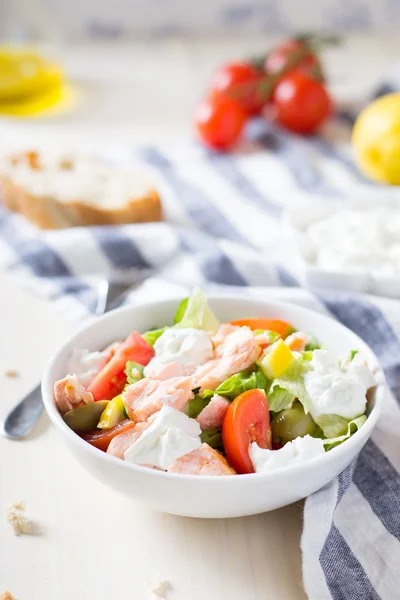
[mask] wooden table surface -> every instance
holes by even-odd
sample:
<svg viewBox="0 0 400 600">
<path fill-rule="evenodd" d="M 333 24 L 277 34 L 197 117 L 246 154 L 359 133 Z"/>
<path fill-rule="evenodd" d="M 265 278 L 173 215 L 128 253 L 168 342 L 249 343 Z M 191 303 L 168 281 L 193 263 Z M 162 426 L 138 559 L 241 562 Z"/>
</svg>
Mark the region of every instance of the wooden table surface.
<svg viewBox="0 0 400 600">
<path fill-rule="evenodd" d="M 173 588 L 167 598 L 171 600 L 261 600 L 304 600 L 299 543 L 302 520 L 302 502 L 265 515 L 231 520 L 204 521 L 157 514 L 136 505 L 91 478 L 70 455 L 44 414 L 35 433 L 23 443 L 0 438 L 0 510 L 19 500 L 26 502 L 26 514 L 40 525 L 40 535 L 15 537 L 4 518 L 0 518 L 0 593 L 7 588 L 19 600 L 145 600 L 152 597 L 149 583 L 160 577 L 171 581 Z M 71 148 L 95 148 L 102 144 L 114 145 L 182 139 L 190 134 L 190 115 L 212 69 L 223 60 L 259 51 L 264 47 L 265 40 L 242 40 L 170 42 L 101 47 L 72 47 L 62 51 L 66 66 L 81 90 L 82 102 L 73 113 L 51 119 L 19 122 L 0 121 L 0 145 L 2 149 L 55 145 Z M 54 350 L 73 328 L 49 305 L 23 290 L 6 273 L 0 273 L 0 419 L 39 380 L 42 369 Z M 343 48 L 328 52 L 327 60 L 334 91 L 342 97 L 351 98 L 369 92 L 400 49 L 400 38 L 358 36 L 346 41 Z M 12 379 L 3 374 L 9 369 L 17 369 L 19 376 Z"/>
</svg>

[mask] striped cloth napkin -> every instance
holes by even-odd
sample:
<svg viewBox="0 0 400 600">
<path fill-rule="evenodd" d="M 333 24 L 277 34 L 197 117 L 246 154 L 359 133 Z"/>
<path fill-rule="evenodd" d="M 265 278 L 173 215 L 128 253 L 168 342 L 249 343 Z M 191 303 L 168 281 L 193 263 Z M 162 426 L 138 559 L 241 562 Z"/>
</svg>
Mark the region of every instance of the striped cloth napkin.
<svg viewBox="0 0 400 600">
<path fill-rule="evenodd" d="M 302 541 L 304 587 L 311 600 L 341 600 L 394 599 L 399 597 L 400 579 L 400 451 L 400 303 L 393 300 L 335 292 L 306 290 L 299 285 L 295 274 L 279 261 L 286 251 L 280 223 L 283 208 L 297 205 L 312 196 L 317 203 L 343 199 L 353 193 L 373 193 L 374 189 L 354 167 L 346 144 L 349 134 L 348 115 L 342 113 L 321 137 L 300 138 L 266 123 L 255 123 L 246 147 L 235 155 L 216 155 L 195 144 L 176 147 L 149 147 L 122 153 L 126 162 L 141 159 L 154 169 L 162 191 L 167 221 L 163 223 L 112 227 L 77 228 L 68 230 L 40 232 L 17 216 L 0 209 L 0 264 L 27 286 L 48 299 L 73 321 L 80 321 L 92 313 L 96 304 L 98 280 L 103 279 L 137 282 L 148 277 L 125 301 L 134 303 L 139 298 L 162 298 L 187 292 L 195 284 L 214 291 L 229 289 L 241 294 L 278 298 L 329 313 L 359 334 L 371 347 L 381 360 L 391 391 L 384 413 L 372 437 L 356 460 L 339 477 L 305 501 Z"/>
</svg>

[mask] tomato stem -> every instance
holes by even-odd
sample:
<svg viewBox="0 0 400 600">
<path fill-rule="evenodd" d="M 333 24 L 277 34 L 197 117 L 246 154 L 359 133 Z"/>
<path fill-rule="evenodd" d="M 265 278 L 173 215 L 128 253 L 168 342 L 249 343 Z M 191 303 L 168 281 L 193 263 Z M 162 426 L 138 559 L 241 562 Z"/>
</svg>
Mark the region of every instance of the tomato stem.
<svg viewBox="0 0 400 600">
<path fill-rule="evenodd" d="M 237 84 L 229 95 L 235 99 L 241 98 L 251 93 L 255 93 L 259 100 L 265 103 L 269 101 L 276 85 L 282 77 L 292 70 L 304 60 L 313 54 L 312 50 L 305 44 L 303 48 L 297 49 L 290 54 L 286 65 L 274 74 L 266 74 L 257 81 L 247 83 Z M 323 75 L 321 69 L 316 65 L 310 73 L 314 79 L 323 80 Z"/>
</svg>

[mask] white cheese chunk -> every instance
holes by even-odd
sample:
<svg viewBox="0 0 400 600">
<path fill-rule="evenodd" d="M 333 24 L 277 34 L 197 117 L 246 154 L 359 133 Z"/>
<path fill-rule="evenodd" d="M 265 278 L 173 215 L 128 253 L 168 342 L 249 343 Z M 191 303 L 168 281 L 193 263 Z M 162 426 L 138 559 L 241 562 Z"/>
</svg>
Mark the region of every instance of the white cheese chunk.
<svg viewBox="0 0 400 600">
<path fill-rule="evenodd" d="M 200 437 L 201 429 L 196 420 L 190 418 L 182 412 L 167 406 L 163 406 L 152 423 L 130 447 L 124 454 L 126 461 L 134 464 L 151 466 L 166 470 L 179 458 L 190 451 L 200 448 L 201 444 Z"/>
<path fill-rule="evenodd" d="M 154 345 L 155 356 L 149 363 L 144 371 L 145 375 L 153 373 L 163 365 L 170 363 L 185 365 L 202 365 L 213 357 L 213 346 L 210 338 L 205 331 L 192 328 L 176 329 L 172 328 L 168 328 L 157 340 Z"/>
<path fill-rule="evenodd" d="M 282 448 L 275 450 L 262 449 L 254 442 L 251 444 L 249 453 L 256 473 L 265 472 L 270 472 L 279 470 L 289 466 L 302 463 L 316 456 L 324 454 L 325 452 L 322 440 L 306 435 L 307 436 L 297 438 L 291 442 L 286 443 Z"/>
<path fill-rule="evenodd" d="M 375 384 L 374 376 L 362 357 L 358 355 L 346 366 L 341 366 L 333 354 L 326 350 L 315 350 L 311 362 L 312 370 L 304 374 L 305 387 L 310 401 L 310 413 L 314 420 L 324 414 L 334 414 L 350 420 L 363 414 L 366 408 L 366 391 Z"/>
</svg>

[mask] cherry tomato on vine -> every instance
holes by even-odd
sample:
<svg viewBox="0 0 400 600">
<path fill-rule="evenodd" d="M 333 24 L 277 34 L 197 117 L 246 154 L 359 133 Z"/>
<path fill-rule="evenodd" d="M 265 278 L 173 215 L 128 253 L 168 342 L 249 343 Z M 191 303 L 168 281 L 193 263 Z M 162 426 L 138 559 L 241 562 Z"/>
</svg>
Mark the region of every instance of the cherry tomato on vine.
<svg viewBox="0 0 400 600">
<path fill-rule="evenodd" d="M 197 132 L 203 142 L 210 147 L 217 150 L 227 150 L 233 147 L 239 139 L 246 121 L 247 116 L 238 102 L 228 97 L 218 95 L 210 97 L 202 102 L 195 111 L 194 122 Z"/>
<path fill-rule="evenodd" d="M 259 114 L 263 105 L 263 100 L 258 91 L 258 85 L 263 75 L 263 73 L 258 70 L 251 64 L 247 62 L 232 62 L 221 67 L 214 75 L 211 82 L 210 91 L 210 95 L 223 95 L 235 99 L 246 113 L 250 116 Z"/>
<path fill-rule="evenodd" d="M 302 134 L 309 134 L 315 131 L 327 118 L 331 114 L 333 106 L 332 101 L 324 85 L 301 71 L 292 71 L 282 78 L 278 83 L 274 91 L 273 100 L 276 120 L 282 125 L 294 132 Z"/>
<path fill-rule="evenodd" d="M 282 70 L 287 68 L 292 60 L 296 60 L 300 53 L 307 52 L 307 55 L 300 59 L 295 67 L 295 69 L 307 72 L 321 72 L 321 64 L 317 54 L 308 49 L 306 44 L 299 40 L 288 40 L 271 51 L 266 57 L 264 65 L 265 71 L 269 74 L 274 74 Z"/>
</svg>

